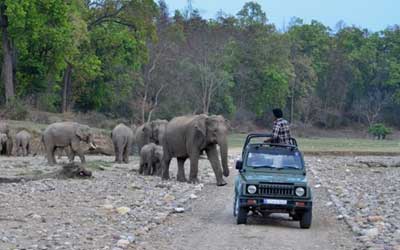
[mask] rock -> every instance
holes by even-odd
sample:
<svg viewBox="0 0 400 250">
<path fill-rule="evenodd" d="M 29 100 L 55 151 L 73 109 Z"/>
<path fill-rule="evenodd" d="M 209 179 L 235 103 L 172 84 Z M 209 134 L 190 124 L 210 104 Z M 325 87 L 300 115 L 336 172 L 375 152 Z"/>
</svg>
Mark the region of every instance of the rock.
<svg viewBox="0 0 400 250">
<path fill-rule="evenodd" d="M 322 186 L 319 184 L 317 184 L 313 187 L 318 188 Z"/>
<path fill-rule="evenodd" d="M 359 209 L 363 209 L 367 207 L 366 204 L 360 201 L 356 203 L 355 206 L 355 207 Z"/>
<path fill-rule="evenodd" d="M 385 219 L 381 216 L 368 216 L 368 221 L 374 223 L 383 221 Z"/>
<path fill-rule="evenodd" d="M 121 248 L 117 247 L 113 247 L 112 250 L 124 250 Z M 107 247 L 107 249 L 108 249 L 108 248 Z"/>
<path fill-rule="evenodd" d="M 344 216 L 342 215 L 338 215 L 336 218 L 339 220 L 343 220 L 344 218 Z"/>
<path fill-rule="evenodd" d="M 130 188 L 134 190 L 139 190 L 143 188 L 137 184 L 132 184 L 131 183 Z"/>
<path fill-rule="evenodd" d="M 113 210 L 114 208 L 115 207 L 111 204 L 106 204 L 102 206 L 104 207 L 103 208 L 107 209 L 108 210 Z"/>
<path fill-rule="evenodd" d="M 132 210 L 128 207 L 118 207 L 116 210 L 119 214 L 124 215 L 130 212 Z"/>
<path fill-rule="evenodd" d="M 193 194 L 191 194 L 190 197 L 190 199 L 196 199 L 199 197 L 197 195 Z"/>
<path fill-rule="evenodd" d="M 117 247 L 123 248 L 123 249 L 128 247 L 129 243 L 130 244 L 129 240 L 125 239 L 121 239 L 117 242 L 116 246 L 117 244 Z"/>
<path fill-rule="evenodd" d="M 166 202 L 170 202 L 174 200 L 175 200 L 175 196 L 168 194 L 166 194 L 163 198 L 164 201 Z"/>
<path fill-rule="evenodd" d="M 365 230 L 364 229 L 363 234 L 366 236 L 370 238 L 374 238 L 375 237 L 379 234 L 379 230 L 376 228 L 372 228 L 370 229 Z"/>
<path fill-rule="evenodd" d="M 184 213 L 185 209 L 182 207 L 176 207 L 175 209 L 174 207 L 174 212 L 177 213 Z"/>
</svg>

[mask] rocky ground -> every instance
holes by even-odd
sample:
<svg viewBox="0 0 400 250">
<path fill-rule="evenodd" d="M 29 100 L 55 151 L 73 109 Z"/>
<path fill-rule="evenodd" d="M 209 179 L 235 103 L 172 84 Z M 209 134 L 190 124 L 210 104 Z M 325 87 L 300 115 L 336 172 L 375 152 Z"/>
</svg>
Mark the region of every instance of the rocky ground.
<svg viewBox="0 0 400 250">
<path fill-rule="evenodd" d="M 364 157 L 307 157 L 307 163 L 309 164 L 311 172 L 315 178 L 317 183 L 313 189 L 326 188 L 331 199 L 331 204 L 337 208 L 337 220 L 344 220 L 350 227 L 364 248 L 373 249 L 391 249 L 400 250 L 400 157 Z"/>
<path fill-rule="evenodd" d="M 0 250 L 19 249 L 78 249 L 82 250 L 97 249 L 162 249 L 202 249 L 202 246 L 215 246 L 208 249 L 229 249 L 220 247 L 227 246 L 231 249 L 265 249 L 266 235 L 276 249 L 369 249 L 400 250 L 400 240 L 400 191 L 400 168 L 398 164 L 400 157 L 306 157 L 310 175 L 310 182 L 313 186 L 316 206 L 313 225 L 310 230 L 300 230 L 294 221 L 269 219 L 260 223 L 255 220 L 248 226 L 236 226 L 231 211 L 231 202 L 233 177 L 228 178 L 229 186 L 219 188 L 215 187 L 215 179 L 207 160 L 200 160 L 199 176 L 201 184 L 195 185 L 170 181 L 163 181 L 158 177 L 141 176 L 137 173 L 138 160 L 135 156 L 129 165 L 113 164 L 113 157 L 101 156 L 88 156 L 87 168 L 93 171 L 93 179 L 46 179 L 18 183 L 0 184 Z M 2 157 L 0 161 L 1 177 L 32 175 L 39 176 L 53 171 L 61 165 L 55 167 L 47 166 L 45 159 L 41 156 L 24 158 Z M 170 175 L 175 177 L 176 165 L 174 160 Z M 234 156 L 229 159 L 232 166 Z M 193 243 L 190 238 L 198 238 Z M 227 242 L 221 245 L 221 239 Z M 220 244 L 213 244 L 213 239 Z"/>
<path fill-rule="evenodd" d="M 137 173 L 138 161 L 136 157 L 127 165 L 113 164 L 113 157 L 99 156 L 88 156 L 87 168 L 93 171 L 94 178 L 88 179 L 72 179 L 66 180 L 46 179 L 21 183 L 0 184 L 0 249 L 4 250 L 13 249 L 79 249 L 83 250 L 92 249 L 126 249 L 133 248 L 135 242 L 145 233 L 164 221 L 169 214 L 184 212 L 185 203 L 192 199 L 197 199 L 196 194 L 202 190 L 203 184 L 195 185 L 170 181 L 163 181 L 158 177 L 142 176 Z M 29 175 L 42 175 L 62 166 L 48 167 L 43 156 L 22 158 L 0 158 L 1 177 L 5 177 Z M 207 167 L 201 167 L 205 161 L 200 161 L 200 179 L 202 183 L 215 182 L 214 176 L 210 174 Z M 175 176 L 175 165 L 173 161 L 171 176 Z M 65 157 L 62 161 L 66 163 Z"/>
</svg>

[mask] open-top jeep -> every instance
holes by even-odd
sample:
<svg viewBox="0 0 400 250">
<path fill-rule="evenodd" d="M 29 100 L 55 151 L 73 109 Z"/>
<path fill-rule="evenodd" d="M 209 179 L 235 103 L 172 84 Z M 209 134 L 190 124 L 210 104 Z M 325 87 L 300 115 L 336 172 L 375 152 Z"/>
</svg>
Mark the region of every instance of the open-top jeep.
<svg viewBox="0 0 400 250">
<path fill-rule="evenodd" d="M 269 134 L 249 134 L 246 139 L 243 149 L 241 159 L 236 161 L 236 168 L 239 172 L 235 182 L 235 195 L 234 199 L 233 212 L 237 219 L 237 224 L 246 224 L 249 211 L 266 216 L 272 213 L 287 213 L 296 221 L 300 221 L 300 228 L 310 228 L 312 220 L 312 196 L 310 188 L 307 184 L 306 171 L 302 154 L 299 150 L 295 139 L 291 137 L 290 144 L 276 144 L 263 141 L 272 136 Z"/>
</svg>

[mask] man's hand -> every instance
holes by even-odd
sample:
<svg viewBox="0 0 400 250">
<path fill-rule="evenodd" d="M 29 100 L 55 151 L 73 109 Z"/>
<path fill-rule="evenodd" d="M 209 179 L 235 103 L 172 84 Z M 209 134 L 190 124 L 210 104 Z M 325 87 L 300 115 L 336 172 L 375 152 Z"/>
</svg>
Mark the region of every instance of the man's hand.
<svg viewBox="0 0 400 250">
<path fill-rule="evenodd" d="M 271 142 L 272 138 L 271 136 L 270 138 L 269 138 L 265 140 L 264 139 L 264 143 L 268 143 Z"/>
</svg>

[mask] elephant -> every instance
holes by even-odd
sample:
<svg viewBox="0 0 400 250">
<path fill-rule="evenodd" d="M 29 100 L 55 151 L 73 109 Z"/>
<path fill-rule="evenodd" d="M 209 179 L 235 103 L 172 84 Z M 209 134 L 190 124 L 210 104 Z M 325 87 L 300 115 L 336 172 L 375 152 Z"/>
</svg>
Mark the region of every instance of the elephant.
<svg viewBox="0 0 400 250">
<path fill-rule="evenodd" d="M 30 133 L 29 132 L 25 130 L 21 130 L 21 131 L 17 133 L 15 137 L 16 143 L 16 148 L 17 146 L 16 152 L 18 156 L 22 153 L 23 156 L 26 156 L 30 154 L 30 142 L 32 137 Z"/>
<path fill-rule="evenodd" d="M 133 142 L 134 138 L 133 132 L 130 128 L 125 125 L 121 123 L 120 123 L 112 130 L 111 137 L 113 142 L 115 154 L 115 161 L 118 163 L 123 163 L 121 162 L 128 163 L 129 161 L 129 156 Z"/>
<path fill-rule="evenodd" d="M 91 148 L 97 148 L 93 140 L 93 135 L 89 126 L 80 124 L 75 122 L 58 122 L 49 125 L 45 130 L 42 135 L 42 142 L 45 147 L 48 161 L 49 165 L 53 165 L 57 163 L 56 162 L 54 155 L 56 148 L 65 148 L 69 147 L 71 151 L 69 154 L 69 158 L 70 162 L 73 162 L 76 153 L 79 156 L 82 163 L 86 163 L 85 159 L 84 152 L 80 145 L 81 141 L 89 144 Z"/>
<path fill-rule="evenodd" d="M 8 136 L 4 133 L 0 133 L 0 153 L 1 155 L 5 155 L 7 150 L 7 146 Z"/>
<path fill-rule="evenodd" d="M 168 122 L 167 120 L 158 120 L 160 119 L 149 122 L 148 122 L 140 126 L 136 129 L 135 136 L 135 142 L 138 148 L 138 152 L 140 153 L 141 148 L 145 145 L 151 142 L 161 146 L 165 132 L 166 126 Z"/>
<path fill-rule="evenodd" d="M 205 151 L 213 169 L 217 182 L 217 186 L 222 186 L 227 184 L 224 180 L 222 175 L 229 176 L 228 159 L 228 153 L 227 138 L 228 128 L 226 120 L 221 116 L 209 116 L 201 113 L 201 115 L 185 116 L 176 117 L 167 124 L 163 142 L 163 148 L 164 154 L 162 163 L 163 167 L 162 179 L 169 179 L 169 166 L 172 158 L 176 156 L 178 163 L 177 181 L 186 181 L 184 169 L 184 163 L 188 157 L 190 160 L 190 168 L 189 183 L 198 183 L 198 163 L 201 152 Z M 220 148 L 221 164 L 218 155 L 217 144 Z"/>
<path fill-rule="evenodd" d="M 5 155 L 10 156 L 12 155 L 13 145 L 13 141 L 11 137 L 8 124 L 5 122 L 0 122 L 0 133 L 2 133 L 6 135 L 7 137 L 7 141 L 2 149 L 2 154 Z"/>
<path fill-rule="evenodd" d="M 142 147 L 141 151 L 140 152 L 140 165 L 139 172 L 140 174 L 151 175 L 156 175 L 161 176 L 162 171 L 161 164 L 163 156 L 163 150 L 162 146 L 157 145 L 154 143 L 149 143 Z"/>
</svg>

